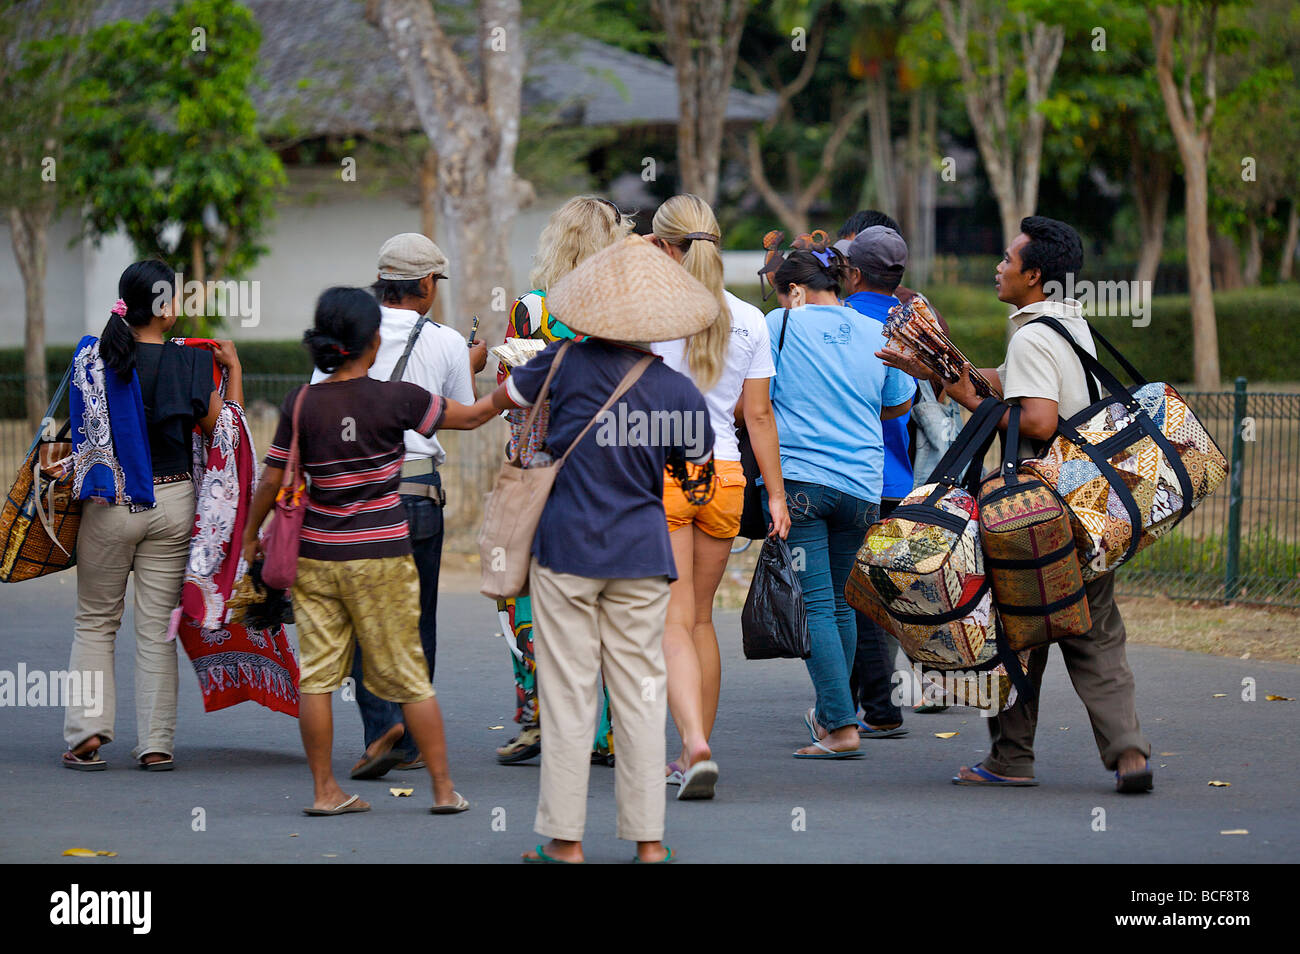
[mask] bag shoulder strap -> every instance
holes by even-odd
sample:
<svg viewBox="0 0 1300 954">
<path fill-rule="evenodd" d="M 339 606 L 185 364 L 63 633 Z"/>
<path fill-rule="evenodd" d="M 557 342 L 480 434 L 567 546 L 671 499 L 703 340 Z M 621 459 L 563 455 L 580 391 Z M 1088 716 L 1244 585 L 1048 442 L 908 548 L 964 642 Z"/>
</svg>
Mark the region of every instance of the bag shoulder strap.
<svg viewBox="0 0 1300 954">
<path fill-rule="evenodd" d="M 424 326 L 432 322 L 427 316 L 423 315 L 418 318 L 409 335 L 403 352 L 390 375 L 389 381 L 401 381 L 409 361 L 410 356 Z"/>
<path fill-rule="evenodd" d="M 1069 344 L 1084 367 L 1089 391 L 1090 402 L 1095 403 L 1100 399 L 1093 378 L 1100 382 L 1113 396 L 1128 396 L 1131 389 L 1125 386 L 1092 355 L 1082 348 L 1070 333 L 1056 317 L 1044 315 L 1027 324 L 1043 324 L 1060 334 Z M 1094 338 L 1102 343 L 1117 360 L 1133 382 L 1134 387 L 1145 385 L 1147 381 L 1106 339 L 1089 324 L 1085 322 Z"/>
<path fill-rule="evenodd" d="M 301 409 L 310 384 L 305 384 L 301 388 L 295 400 L 292 416 L 292 434 L 289 454 L 281 484 L 282 488 L 287 488 L 291 493 L 300 481 L 301 466 L 299 444 L 299 425 Z"/>
<path fill-rule="evenodd" d="M 961 484 L 963 475 L 975 460 L 982 457 L 991 442 L 1006 405 L 996 397 L 989 397 L 982 402 L 930 475 L 927 482 L 954 487 Z"/>
<path fill-rule="evenodd" d="M 587 424 L 571 443 L 555 466 L 559 467 L 564 463 L 585 435 L 611 406 L 632 387 L 656 358 L 654 354 L 648 354 L 643 357 L 628 371 L 610 396 Z"/>
<path fill-rule="evenodd" d="M 784 342 L 790 310 L 789 308 L 785 308 L 783 314 L 781 328 L 778 343 L 778 355 L 783 348 Z"/>
<path fill-rule="evenodd" d="M 42 442 L 42 438 L 48 422 L 54 419 L 55 414 L 61 401 L 68 389 L 76 356 L 70 364 L 57 388 L 42 420 L 41 425 L 28 451 L 28 457 Z M 56 442 L 61 440 L 65 430 L 70 436 L 71 424 L 71 414 L 68 422 L 55 438 Z"/>
<path fill-rule="evenodd" d="M 1010 404 L 1008 427 L 1002 436 L 1003 448 L 1002 470 L 1001 475 L 1007 485 L 1018 483 L 1017 473 L 1019 436 L 1019 428 L 1021 413 L 1021 406 L 1017 403 Z"/>
</svg>

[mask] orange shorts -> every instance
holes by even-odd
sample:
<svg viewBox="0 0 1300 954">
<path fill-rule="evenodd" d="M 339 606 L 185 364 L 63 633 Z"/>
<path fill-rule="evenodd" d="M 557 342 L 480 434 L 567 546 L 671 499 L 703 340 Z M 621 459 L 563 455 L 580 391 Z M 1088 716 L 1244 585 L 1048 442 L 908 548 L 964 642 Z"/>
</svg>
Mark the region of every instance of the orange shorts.
<svg viewBox="0 0 1300 954">
<path fill-rule="evenodd" d="M 666 471 L 664 478 L 664 506 L 670 533 L 693 523 L 708 535 L 721 539 L 735 538 L 739 530 L 744 502 L 744 492 L 747 481 L 740 461 L 715 460 L 714 495 L 708 504 L 700 505 L 692 504 L 682 490 L 679 482 Z"/>
</svg>

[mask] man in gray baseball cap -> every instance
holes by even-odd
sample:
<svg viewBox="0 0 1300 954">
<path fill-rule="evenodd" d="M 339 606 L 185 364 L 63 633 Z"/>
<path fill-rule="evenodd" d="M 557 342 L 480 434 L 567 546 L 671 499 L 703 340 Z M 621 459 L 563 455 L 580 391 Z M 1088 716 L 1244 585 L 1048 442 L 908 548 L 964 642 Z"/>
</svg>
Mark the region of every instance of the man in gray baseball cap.
<svg viewBox="0 0 1300 954">
<path fill-rule="evenodd" d="M 368 375 L 377 379 L 408 381 L 457 402 L 474 403 L 473 375 L 486 365 L 486 343 L 466 341 L 456 330 L 427 318 L 436 297 L 437 283 L 447 277 L 448 261 L 441 249 L 424 234 L 407 232 L 390 237 L 379 249 L 376 281 L 371 288 L 381 304 L 380 348 Z M 443 509 L 446 499 L 438 471 L 447 455 L 438 441 L 408 430 L 405 435 L 406 453 L 398 489 L 405 510 L 413 557 L 419 574 L 421 613 L 418 627 L 431 681 L 435 667 L 437 595 L 443 539 Z M 365 686 L 363 653 L 359 646 L 354 652 L 353 669 L 358 707 L 363 721 L 365 751 L 350 773 L 353 779 L 379 778 L 393 768 L 421 768 L 417 747 L 406 732 L 399 706 L 373 695 Z"/>
<path fill-rule="evenodd" d="M 858 270 L 867 289 L 891 296 L 901 281 L 907 262 L 908 248 L 901 235 L 895 230 L 882 224 L 868 228 L 858 233 L 849 245 L 847 256 L 850 266 Z"/>
</svg>

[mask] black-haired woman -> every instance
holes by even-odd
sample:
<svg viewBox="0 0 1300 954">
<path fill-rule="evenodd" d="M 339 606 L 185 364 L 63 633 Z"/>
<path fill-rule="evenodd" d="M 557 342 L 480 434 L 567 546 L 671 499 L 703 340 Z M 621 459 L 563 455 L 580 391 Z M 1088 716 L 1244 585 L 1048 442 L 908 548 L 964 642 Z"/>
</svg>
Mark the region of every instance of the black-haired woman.
<svg viewBox="0 0 1300 954">
<path fill-rule="evenodd" d="M 489 397 L 468 406 L 434 395 L 414 383 L 376 380 L 367 375 L 380 346 L 380 309 L 366 289 L 335 287 L 323 292 L 317 304 L 314 325 L 303 337 L 316 366 L 330 376 L 317 384 L 296 387 L 286 398 L 244 532 L 244 555 L 251 565 L 259 551 L 258 532 L 280 490 L 293 436 L 293 411 L 301 395 L 297 426 L 300 463 L 310 480 L 292 596 L 300 648 L 300 729 L 314 783 L 314 800 L 304 813 L 319 816 L 369 811 L 369 804 L 342 791 L 333 773 L 331 694 L 351 672 L 354 646 L 359 645 L 365 656 L 367 688 L 380 698 L 402 704 L 404 721 L 432 778 L 436 815 L 464 812 L 470 803 L 454 789 L 448 766 L 442 720 L 419 638 L 419 581 L 398 489 L 407 429 L 431 438 L 437 428 L 475 428 L 495 416 Z"/>
<path fill-rule="evenodd" d="M 191 436 L 196 422 L 209 434 L 223 404 L 214 386 L 213 360 L 228 372 L 226 398 L 242 404 L 242 373 L 233 342 L 223 340 L 213 354 L 167 341 L 181 309 L 172 269 L 160 261 L 140 261 L 129 266 L 119 279 L 118 300 L 100 337 L 84 336 L 75 350 L 70 398 L 75 492 L 84 502 L 78 540 L 76 628 L 69 669 L 82 674 L 83 692 L 66 707 L 64 766 L 81 771 L 106 768 L 99 749 L 114 738 L 115 703 L 114 648 L 123 610 L 128 577 L 134 571 L 137 743 L 131 754 L 145 770 L 163 771 L 172 769 L 178 674 L 176 644 L 167 640 L 169 617 L 179 601 L 195 517 Z M 89 690 L 103 679 L 103 694 Z"/>
<path fill-rule="evenodd" d="M 877 519 L 883 479 L 884 451 L 881 421 L 903 414 L 910 406 L 914 383 L 905 373 L 885 366 L 875 354 L 883 345 L 881 325 L 840 304 L 842 264 L 835 250 L 815 247 L 792 252 L 771 278 L 782 306 L 766 315 L 776 369 L 771 396 L 781 440 L 781 469 L 790 521 L 789 546 L 801 556 L 794 564 L 802 585 L 813 651 L 806 663 L 817 701 L 804 717 L 812 742 L 794 754 L 804 759 L 838 759 L 860 757 L 856 712 L 848 684 L 858 637 L 854 615 L 843 594 L 853 560 L 868 527 Z"/>
</svg>

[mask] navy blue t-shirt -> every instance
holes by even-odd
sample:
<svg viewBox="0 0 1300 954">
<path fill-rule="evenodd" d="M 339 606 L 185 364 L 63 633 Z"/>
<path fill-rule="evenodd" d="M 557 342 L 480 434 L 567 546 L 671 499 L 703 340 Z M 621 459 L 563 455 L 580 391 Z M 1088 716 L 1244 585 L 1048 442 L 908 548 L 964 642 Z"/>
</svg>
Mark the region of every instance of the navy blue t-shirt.
<svg viewBox="0 0 1300 954">
<path fill-rule="evenodd" d="M 669 368 L 657 356 L 633 387 L 586 433 L 561 470 L 541 517 L 532 552 L 540 564 L 553 571 L 599 579 L 677 576 L 662 502 L 664 469 L 670 452 L 697 463 L 711 458 L 714 438 L 704 398 L 690 379 Z M 571 343 L 550 385 L 551 415 L 545 447 L 557 460 L 609 397 L 630 368 L 649 352 L 597 339 Z M 557 351 L 565 342 L 557 340 L 523 366 L 513 370 L 507 382 L 509 396 L 518 404 L 530 407 L 536 400 Z"/>
</svg>

